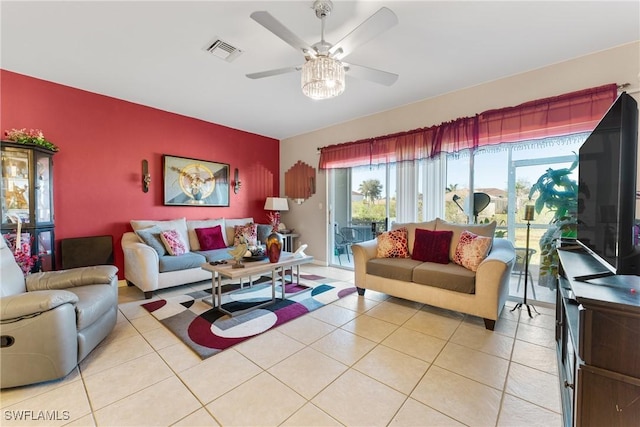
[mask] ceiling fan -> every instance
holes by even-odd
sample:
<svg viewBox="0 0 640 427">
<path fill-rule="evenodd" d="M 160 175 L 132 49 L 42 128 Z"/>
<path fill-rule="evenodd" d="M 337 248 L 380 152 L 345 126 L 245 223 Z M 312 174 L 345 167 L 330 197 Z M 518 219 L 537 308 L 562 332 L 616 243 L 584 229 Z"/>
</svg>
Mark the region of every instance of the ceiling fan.
<svg viewBox="0 0 640 427">
<path fill-rule="evenodd" d="M 313 99 L 325 99 L 339 95 L 345 90 L 345 71 L 350 76 L 368 80 L 388 86 L 392 85 L 398 78 L 397 74 L 341 61 L 359 46 L 367 42 L 398 23 L 397 17 L 390 9 L 383 7 L 376 12 L 334 45 L 324 39 L 325 20 L 330 14 L 333 8 L 332 2 L 328 0 L 316 0 L 313 4 L 313 8 L 317 17 L 321 20 L 321 38 L 319 42 L 310 45 L 297 36 L 266 11 L 257 11 L 252 13 L 250 17 L 304 55 L 305 61 L 303 65 L 280 68 L 245 75 L 249 78 L 256 79 L 278 75 L 296 71 L 302 71 L 302 80 L 301 84 L 303 93 Z"/>
</svg>

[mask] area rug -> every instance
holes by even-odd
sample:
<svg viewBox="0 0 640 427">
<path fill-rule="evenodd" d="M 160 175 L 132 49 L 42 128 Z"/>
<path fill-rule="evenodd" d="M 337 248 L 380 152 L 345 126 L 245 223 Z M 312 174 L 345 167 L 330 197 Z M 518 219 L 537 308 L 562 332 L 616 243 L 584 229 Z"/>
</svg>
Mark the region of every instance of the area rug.
<svg viewBox="0 0 640 427">
<path fill-rule="evenodd" d="M 225 314 L 205 303 L 201 299 L 211 297 L 211 288 L 182 295 L 154 301 L 141 305 L 203 359 L 209 357 L 237 344 L 333 302 L 356 291 L 352 284 L 336 281 L 319 276 L 301 274 L 299 282 L 303 287 L 291 282 L 285 285 L 285 300 L 281 299 L 281 281 L 276 284 L 276 302 L 233 317 Z M 223 307 L 231 312 L 243 310 L 271 299 L 271 277 L 262 276 L 253 282 L 252 286 L 245 285 L 241 288 L 239 283 L 223 281 Z"/>
</svg>

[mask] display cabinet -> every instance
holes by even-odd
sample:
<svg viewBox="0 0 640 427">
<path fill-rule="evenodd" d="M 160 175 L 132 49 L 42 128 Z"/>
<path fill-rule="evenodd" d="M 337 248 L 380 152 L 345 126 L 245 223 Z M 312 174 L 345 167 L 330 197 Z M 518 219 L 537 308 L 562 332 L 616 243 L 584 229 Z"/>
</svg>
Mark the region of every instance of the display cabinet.
<svg viewBox="0 0 640 427">
<path fill-rule="evenodd" d="M 55 263 L 53 191 L 53 156 L 55 152 L 37 146 L 1 141 L 1 161 L 0 206 L 1 232 L 11 244 L 15 244 L 18 222 L 20 222 L 22 242 L 29 242 L 31 249 L 31 254 L 38 257 L 32 271 L 49 271 L 55 269 Z"/>
</svg>

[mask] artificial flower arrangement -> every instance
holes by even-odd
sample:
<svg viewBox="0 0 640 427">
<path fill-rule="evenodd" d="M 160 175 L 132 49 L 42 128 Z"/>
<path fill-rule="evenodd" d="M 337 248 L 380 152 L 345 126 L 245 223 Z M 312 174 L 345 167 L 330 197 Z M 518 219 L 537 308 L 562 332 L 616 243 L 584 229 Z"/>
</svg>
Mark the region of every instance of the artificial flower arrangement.
<svg viewBox="0 0 640 427">
<path fill-rule="evenodd" d="M 16 233 L 4 235 L 8 246 L 13 251 L 14 258 L 25 276 L 31 273 L 31 271 L 36 262 L 38 261 L 39 257 L 35 255 L 31 255 L 31 246 L 34 239 L 29 233 L 22 233 L 21 229 L 22 227 L 21 219 L 16 215 L 8 215 L 8 218 L 12 221 L 17 224 Z"/>
<path fill-rule="evenodd" d="M 25 276 L 31 273 L 32 268 L 38 260 L 38 256 L 34 255 L 31 255 L 31 242 L 26 241 L 22 240 L 20 247 L 17 251 L 14 251 L 14 257 L 16 261 L 22 270 Z"/>
<path fill-rule="evenodd" d="M 14 256 L 14 258 L 25 276 L 31 273 L 33 267 L 39 258 L 35 255 L 31 255 L 31 246 L 33 238 L 26 234 L 22 234 L 19 243 L 15 235 L 6 235 L 7 244 L 12 251 Z"/>
<path fill-rule="evenodd" d="M 278 232 L 279 231 L 280 219 L 280 212 L 278 211 L 270 211 L 267 215 L 267 216 L 272 227 L 272 231 L 274 232 Z"/>
<path fill-rule="evenodd" d="M 38 129 L 32 129 L 28 130 L 24 128 L 22 129 L 15 129 L 5 131 L 6 140 L 22 144 L 28 144 L 42 147 L 52 151 L 58 151 L 59 147 L 46 139 L 42 131 Z"/>
</svg>

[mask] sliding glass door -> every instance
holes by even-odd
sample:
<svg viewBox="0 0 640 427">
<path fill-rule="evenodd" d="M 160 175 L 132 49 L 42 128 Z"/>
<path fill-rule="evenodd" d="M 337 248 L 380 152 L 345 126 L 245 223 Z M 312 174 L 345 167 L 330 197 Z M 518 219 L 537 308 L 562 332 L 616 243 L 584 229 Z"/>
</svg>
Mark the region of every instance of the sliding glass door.
<svg viewBox="0 0 640 427">
<path fill-rule="evenodd" d="M 508 234 L 516 250 L 517 259 L 513 274 L 518 278 L 516 283 L 512 280 L 510 291 L 510 296 L 522 298 L 524 293 L 525 260 L 529 257 L 527 299 L 554 303 L 556 298 L 555 277 L 555 269 L 549 269 L 550 259 L 544 255 L 549 252 L 548 236 L 550 225 L 554 217 L 554 211 L 552 207 L 546 205 L 539 214 L 535 214 L 533 219 L 530 223 L 530 234 L 528 243 L 526 237 L 527 223 L 524 219 L 524 208 L 526 204 L 535 205 L 540 196 L 540 192 L 533 192 L 531 201 L 529 198 L 532 186 L 536 183 L 539 178 L 549 170 L 559 171 L 564 169 L 569 170 L 577 156 L 573 155 L 512 160 L 509 172 L 510 187 L 515 190 L 510 191 L 510 205 L 508 223 Z M 575 169 L 567 177 L 577 183 L 579 170 Z"/>
<path fill-rule="evenodd" d="M 330 221 L 329 228 L 331 253 L 330 260 L 330 265 L 352 268 L 353 264 L 350 247 L 352 243 L 372 239 L 377 231 L 384 231 L 389 221 L 395 220 L 396 199 L 395 172 L 395 164 L 372 167 L 365 167 L 330 170 Z"/>
</svg>

